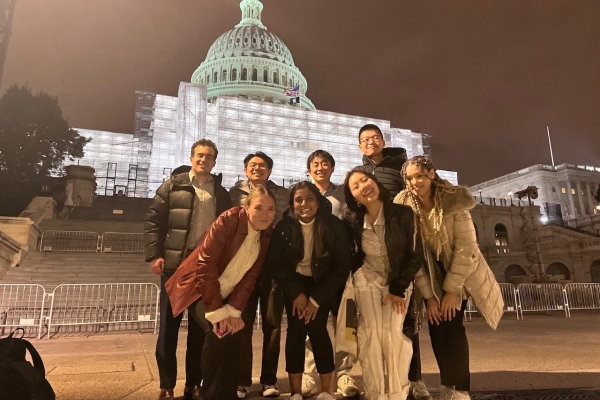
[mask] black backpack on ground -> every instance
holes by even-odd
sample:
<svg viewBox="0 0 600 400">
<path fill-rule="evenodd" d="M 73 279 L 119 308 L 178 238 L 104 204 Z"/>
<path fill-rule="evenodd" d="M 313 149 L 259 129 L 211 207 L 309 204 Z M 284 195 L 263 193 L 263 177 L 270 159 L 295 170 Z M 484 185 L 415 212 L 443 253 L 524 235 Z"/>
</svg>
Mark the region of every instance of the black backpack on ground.
<svg viewBox="0 0 600 400">
<path fill-rule="evenodd" d="M 14 331 L 6 338 L 0 340 L 0 400 L 55 400 L 55 394 L 51 386 L 45 377 L 45 370 L 43 362 L 38 352 L 30 342 L 24 339 L 13 337 L 15 333 L 20 330 L 24 332 L 23 328 L 19 328 Z M 26 354 L 28 350 L 34 365 L 26 360 Z"/>
</svg>

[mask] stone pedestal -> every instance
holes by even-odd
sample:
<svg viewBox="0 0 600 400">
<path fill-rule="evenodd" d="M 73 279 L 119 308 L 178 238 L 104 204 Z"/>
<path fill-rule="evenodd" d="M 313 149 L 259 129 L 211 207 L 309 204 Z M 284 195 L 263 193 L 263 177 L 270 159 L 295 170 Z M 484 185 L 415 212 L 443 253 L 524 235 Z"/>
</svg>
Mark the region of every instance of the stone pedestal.
<svg viewBox="0 0 600 400">
<path fill-rule="evenodd" d="M 71 165 L 66 167 L 66 182 L 64 206 L 69 207 L 90 207 L 95 196 L 96 184 L 95 169 L 88 166 Z"/>
<path fill-rule="evenodd" d="M 22 248 L 19 243 L 14 240 L 6 234 L 0 231 L 0 280 L 3 278 L 6 272 L 10 268 L 18 266 L 21 260 L 22 256 Z"/>
<path fill-rule="evenodd" d="M 31 251 L 35 251 L 37 246 L 38 240 L 41 234 L 41 231 L 37 224 L 29 218 L 21 217 L 6 217 L 2 216 L 0 219 L 0 231 L 9 237 L 19 245 L 24 252 Z"/>
</svg>

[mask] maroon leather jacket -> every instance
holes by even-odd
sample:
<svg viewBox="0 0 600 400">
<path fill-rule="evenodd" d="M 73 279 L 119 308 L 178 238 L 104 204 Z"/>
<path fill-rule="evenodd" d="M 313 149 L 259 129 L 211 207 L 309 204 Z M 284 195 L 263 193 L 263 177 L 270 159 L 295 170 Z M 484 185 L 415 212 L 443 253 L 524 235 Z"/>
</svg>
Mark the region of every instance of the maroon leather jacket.
<svg viewBox="0 0 600 400">
<path fill-rule="evenodd" d="M 243 243 L 248 233 L 248 218 L 243 206 L 238 206 L 230 209 L 222 213 L 210 227 L 198 248 L 191 253 L 178 268 L 171 278 L 166 282 L 165 287 L 170 300 L 174 316 L 178 315 L 198 299 L 202 298 L 206 311 L 210 312 L 219 309 L 223 304 L 218 280 Z M 240 281 L 229 296 L 228 303 L 237 310 L 243 311 L 261 270 L 272 234 L 273 229 L 271 225 L 267 230 L 262 232 L 260 238 L 260 251 L 257 260 Z"/>
</svg>

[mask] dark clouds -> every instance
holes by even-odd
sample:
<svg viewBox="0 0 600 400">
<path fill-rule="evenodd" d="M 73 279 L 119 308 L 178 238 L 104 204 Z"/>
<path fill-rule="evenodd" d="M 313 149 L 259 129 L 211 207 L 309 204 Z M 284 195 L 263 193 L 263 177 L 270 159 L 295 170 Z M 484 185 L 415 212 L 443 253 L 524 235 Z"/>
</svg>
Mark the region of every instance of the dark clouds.
<svg viewBox="0 0 600 400">
<path fill-rule="evenodd" d="M 458 171 L 462 184 L 473 184 L 535 163 L 550 163 L 545 126 L 551 127 L 556 161 L 600 166 L 600 3 L 596 0 L 560 1 L 549 0 L 525 1 L 520 0 L 432 2 L 341 0 L 264 1 L 263 23 L 286 43 L 309 84 L 307 94 L 319 109 L 392 120 L 393 126 L 431 134 L 434 159 L 440 168 Z M 77 127 L 125 132 L 132 132 L 136 89 L 151 88 L 162 94 L 176 95 L 179 81 L 188 81 L 215 39 L 241 19 L 238 0 L 18 0 L 2 88 L 17 81 L 58 95 L 70 123 Z"/>
</svg>

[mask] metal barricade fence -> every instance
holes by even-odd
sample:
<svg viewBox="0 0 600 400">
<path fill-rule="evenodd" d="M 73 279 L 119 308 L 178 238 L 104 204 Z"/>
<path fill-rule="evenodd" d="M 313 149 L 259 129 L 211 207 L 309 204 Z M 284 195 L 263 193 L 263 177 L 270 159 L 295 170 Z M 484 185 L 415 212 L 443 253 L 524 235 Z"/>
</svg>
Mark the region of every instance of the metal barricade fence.
<svg viewBox="0 0 600 400">
<path fill-rule="evenodd" d="M 144 253 L 144 233 L 130 233 L 110 232 L 106 232 L 101 235 L 100 246 L 100 252 L 107 252 L 138 253 Z"/>
<path fill-rule="evenodd" d="M 0 284 L 0 333 L 4 334 L 4 328 L 12 328 L 21 327 L 25 328 L 30 327 L 37 330 L 39 339 L 42 331 L 41 327 L 43 319 L 43 315 L 46 296 L 46 290 L 40 285 L 8 284 Z"/>
<path fill-rule="evenodd" d="M 40 244 L 40 251 L 54 251 L 77 252 L 97 252 L 98 250 L 100 237 L 97 232 L 75 231 L 67 231 L 47 230 L 42 233 Z"/>
<path fill-rule="evenodd" d="M 514 285 L 510 283 L 499 283 L 500 289 L 504 303 L 504 313 L 511 312 L 515 312 L 518 320 L 519 318 L 519 311 L 517 291 Z"/>
<path fill-rule="evenodd" d="M 569 310 L 578 309 L 600 309 L 600 283 L 570 283 L 565 285 L 565 290 L 569 306 Z"/>
<path fill-rule="evenodd" d="M 467 321 L 471 321 L 472 319 L 472 314 L 478 312 L 474 304 L 473 299 L 469 296 L 466 307 L 464 315 L 464 320 Z"/>
<path fill-rule="evenodd" d="M 156 334 L 159 310 L 159 289 L 157 285 L 149 283 L 117 283 L 113 284 L 66 284 L 57 286 L 50 296 L 52 297 L 50 311 L 47 317 L 48 335 L 49 339 L 52 327 L 92 325 L 130 324 L 151 323 Z"/>
<path fill-rule="evenodd" d="M 517 290 L 519 303 L 518 304 L 522 320 L 523 318 L 523 312 L 558 311 L 564 311 L 566 317 L 570 317 L 569 311 L 569 307 L 564 288 L 559 283 L 554 284 L 519 284 Z"/>
</svg>

